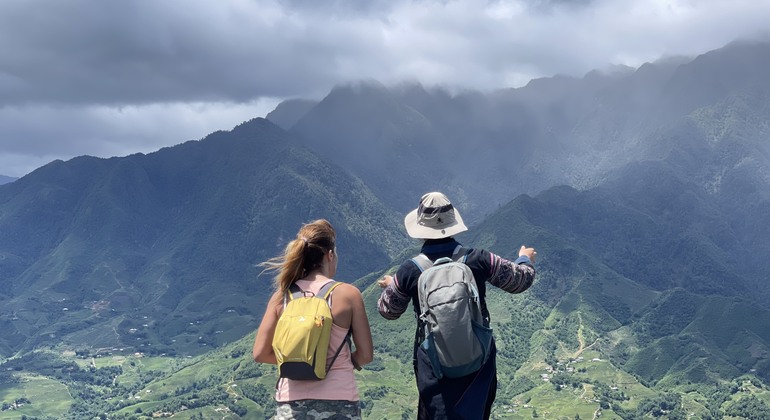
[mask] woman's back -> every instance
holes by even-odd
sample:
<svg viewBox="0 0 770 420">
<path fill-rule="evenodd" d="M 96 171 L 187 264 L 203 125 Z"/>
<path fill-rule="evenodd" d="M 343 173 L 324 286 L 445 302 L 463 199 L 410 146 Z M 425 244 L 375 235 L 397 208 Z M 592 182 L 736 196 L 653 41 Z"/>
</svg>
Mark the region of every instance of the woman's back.
<svg viewBox="0 0 770 420">
<path fill-rule="evenodd" d="M 357 288 L 346 283 L 341 283 L 332 290 L 330 298 L 332 318 L 331 334 L 327 358 L 330 363 L 339 349 L 339 354 L 328 370 L 324 380 L 292 380 L 281 378 L 277 386 L 276 399 L 279 403 L 276 418 L 285 419 L 301 417 L 312 411 L 325 411 L 360 419 L 359 399 L 353 369 L 370 362 L 373 357 L 373 347 L 370 329 L 361 294 Z M 326 220 L 318 220 L 302 226 L 295 239 L 288 243 L 283 254 L 261 264 L 269 269 L 278 271 L 275 281 L 277 290 L 269 301 L 254 342 L 253 357 L 256 362 L 277 364 L 278 360 L 272 344 L 283 308 L 284 293 L 294 283 L 304 290 L 317 294 L 323 285 L 331 281 L 337 270 L 338 259 L 335 240 L 336 236 L 331 225 Z M 351 348 L 348 339 L 351 335 L 355 350 Z"/>
<path fill-rule="evenodd" d="M 340 284 L 332 293 L 330 298 L 333 320 L 331 335 L 327 357 L 327 367 L 339 349 L 339 354 L 329 368 L 325 379 L 317 381 L 297 381 L 286 379 L 280 379 L 276 391 L 276 401 L 281 402 L 311 399 L 355 401 L 359 399 L 358 391 L 353 372 L 354 366 L 352 362 L 350 345 L 345 342 L 350 327 L 353 310 L 345 296 L 345 292 L 340 293 L 340 288 L 344 288 L 345 284 Z M 327 279 L 318 281 L 299 280 L 295 283 L 301 290 L 316 294 L 325 283 L 332 280 Z"/>
</svg>

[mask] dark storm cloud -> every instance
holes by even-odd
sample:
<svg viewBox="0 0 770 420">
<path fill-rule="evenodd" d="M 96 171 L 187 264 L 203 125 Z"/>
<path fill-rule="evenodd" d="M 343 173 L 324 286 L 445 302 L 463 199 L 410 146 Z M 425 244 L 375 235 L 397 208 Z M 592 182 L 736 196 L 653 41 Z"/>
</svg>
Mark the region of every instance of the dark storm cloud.
<svg viewBox="0 0 770 420">
<path fill-rule="evenodd" d="M 768 29 L 770 2 L 750 0 L 367 0 L 126 0 L 1 0 L 0 11 L 0 175 L 20 176 L 52 158 L 66 159 L 82 154 L 109 156 L 151 151 L 233 126 L 251 117 L 262 116 L 282 98 L 298 97 L 318 99 L 339 83 L 373 78 L 387 84 L 408 80 L 430 85 L 484 90 L 521 86 L 533 78 L 563 74 L 578 76 L 613 63 L 634 66 L 669 55 L 696 55 Z"/>
<path fill-rule="evenodd" d="M 324 36 L 308 33 L 308 24 L 285 15 L 283 10 L 269 4 L 263 7 L 249 3 L 226 2 L 136 1 L 48 1 L 10 0 L 0 6 L 0 47 L 4 53 L 0 57 L 0 103 L 51 102 L 113 104 L 177 101 L 242 101 L 261 96 L 285 96 L 307 92 L 317 86 L 336 82 L 335 54 L 330 54 Z M 346 42 L 354 48 L 354 42 Z"/>
<path fill-rule="evenodd" d="M 278 97 L 302 96 L 327 92 L 334 84 L 362 78 L 375 78 L 386 82 L 406 79 L 483 88 L 506 87 L 515 73 L 524 78 L 562 73 L 579 75 L 597 66 L 615 63 L 637 65 L 666 53 L 695 53 L 718 47 L 765 24 L 770 14 L 767 2 L 696 0 L 665 1 L 639 0 L 616 2 L 607 0 L 437 1 L 372 1 L 340 0 L 325 2 L 306 0 L 157 1 L 81 0 L 57 1 L 25 0 L 3 0 L 0 11 L 0 105 L 37 103 L 98 104 L 114 105 L 196 101 L 248 101 L 261 96 Z"/>
<path fill-rule="evenodd" d="M 339 17 L 372 16 L 378 16 L 389 13 L 400 2 L 391 0 L 369 0 L 365 1 L 357 0 L 330 0 L 326 1 L 308 0 L 279 0 L 278 2 L 287 9 L 308 11 L 327 16 L 330 14 Z"/>
</svg>

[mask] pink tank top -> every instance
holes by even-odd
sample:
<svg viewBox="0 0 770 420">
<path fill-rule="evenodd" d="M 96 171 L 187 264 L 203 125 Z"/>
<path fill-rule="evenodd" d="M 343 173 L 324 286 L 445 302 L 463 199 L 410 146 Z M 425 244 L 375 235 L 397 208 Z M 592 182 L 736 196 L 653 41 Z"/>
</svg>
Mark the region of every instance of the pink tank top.
<svg viewBox="0 0 770 420">
<path fill-rule="evenodd" d="M 350 346 L 346 344 L 342 348 L 337 358 L 324 379 L 319 381 L 299 381 L 282 378 L 278 382 L 275 399 L 279 402 L 284 402 L 308 399 L 323 400 L 335 400 L 358 401 L 359 396 L 354 374 L 354 369 L 351 358 Z M 348 330 L 332 323 L 331 334 L 327 362 L 331 362 L 335 352 L 343 342 Z M 296 283 L 301 289 L 317 293 L 324 283 L 300 280 Z"/>
</svg>

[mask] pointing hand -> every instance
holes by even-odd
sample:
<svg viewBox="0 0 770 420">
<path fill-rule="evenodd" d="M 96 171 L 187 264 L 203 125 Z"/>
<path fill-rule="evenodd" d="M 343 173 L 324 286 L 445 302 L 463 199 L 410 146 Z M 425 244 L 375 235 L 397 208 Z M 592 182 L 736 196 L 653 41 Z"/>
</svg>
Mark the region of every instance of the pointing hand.
<svg viewBox="0 0 770 420">
<path fill-rule="evenodd" d="M 389 286 L 393 281 L 393 277 L 388 275 L 384 275 L 381 279 L 378 280 L 378 284 L 381 288 L 385 288 Z"/>
<path fill-rule="evenodd" d="M 536 258 L 537 253 L 534 248 L 527 248 L 526 246 L 522 245 L 519 251 L 519 256 L 521 256 L 525 255 L 526 256 L 534 263 Z"/>
</svg>

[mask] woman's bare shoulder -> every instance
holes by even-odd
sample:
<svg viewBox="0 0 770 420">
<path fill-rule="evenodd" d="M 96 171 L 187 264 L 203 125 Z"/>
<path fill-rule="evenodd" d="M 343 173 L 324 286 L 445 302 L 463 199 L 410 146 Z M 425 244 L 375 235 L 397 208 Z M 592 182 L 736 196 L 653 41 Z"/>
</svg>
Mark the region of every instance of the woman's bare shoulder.
<svg viewBox="0 0 770 420">
<path fill-rule="evenodd" d="M 349 283 L 339 281 L 340 285 L 336 287 L 335 292 L 339 291 L 345 296 L 351 298 L 356 298 L 361 296 L 361 291 L 355 286 Z"/>
</svg>

